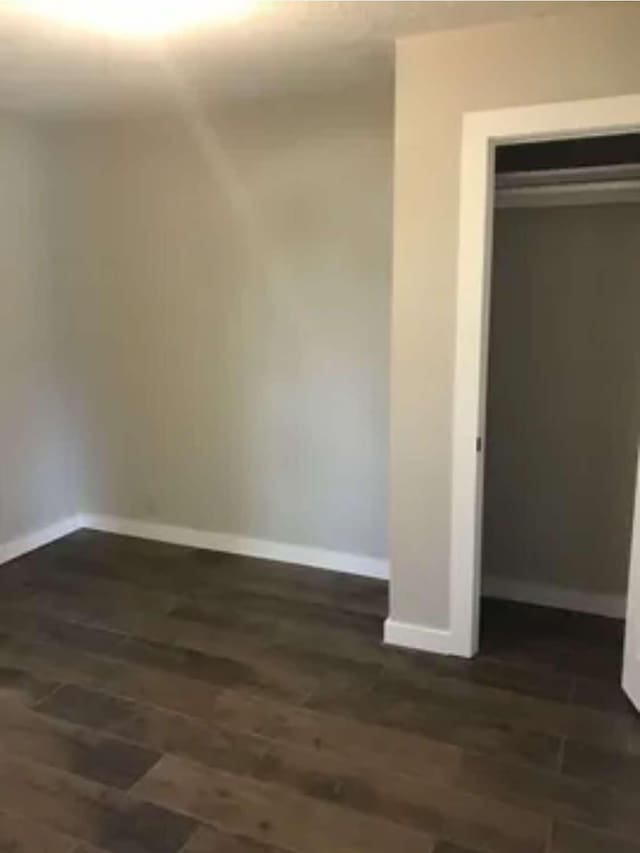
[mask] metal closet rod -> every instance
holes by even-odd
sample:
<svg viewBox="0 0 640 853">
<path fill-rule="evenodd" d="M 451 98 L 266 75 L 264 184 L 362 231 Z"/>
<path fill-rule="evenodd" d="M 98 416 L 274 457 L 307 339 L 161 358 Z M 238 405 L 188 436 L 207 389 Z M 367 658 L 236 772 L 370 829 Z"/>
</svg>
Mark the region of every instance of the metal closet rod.
<svg viewBox="0 0 640 853">
<path fill-rule="evenodd" d="M 495 207 L 527 207 L 560 206 L 588 204 L 640 203 L 640 164 L 631 164 L 522 172 L 500 173 L 496 175 L 495 188 Z"/>
</svg>

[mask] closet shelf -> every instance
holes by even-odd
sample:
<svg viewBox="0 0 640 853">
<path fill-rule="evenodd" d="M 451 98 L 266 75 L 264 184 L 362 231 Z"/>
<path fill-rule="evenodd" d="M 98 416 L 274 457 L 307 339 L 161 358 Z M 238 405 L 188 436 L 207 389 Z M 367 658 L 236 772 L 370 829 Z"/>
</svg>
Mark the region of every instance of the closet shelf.
<svg viewBox="0 0 640 853">
<path fill-rule="evenodd" d="M 632 203 L 640 203 L 640 164 L 625 164 L 625 165 L 558 170 L 545 170 L 526 172 L 501 173 L 496 175 L 495 205 L 499 208 L 510 208 Z"/>
</svg>

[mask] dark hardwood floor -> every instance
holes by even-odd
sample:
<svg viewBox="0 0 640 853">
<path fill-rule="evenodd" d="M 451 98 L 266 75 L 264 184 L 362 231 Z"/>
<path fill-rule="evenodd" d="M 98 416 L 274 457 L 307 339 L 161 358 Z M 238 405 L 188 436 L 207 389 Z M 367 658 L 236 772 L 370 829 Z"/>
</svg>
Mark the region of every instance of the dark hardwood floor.
<svg viewBox="0 0 640 853">
<path fill-rule="evenodd" d="M 612 620 L 491 601 L 484 602 L 482 654 L 471 661 L 401 651 L 380 645 L 387 590 L 382 583 L 309 569 L 82 531 L 0 568 L 0 853 L 463 853 L 640 853 L 640 720 L 618 688 L 623 628 Z"/>
</svg>

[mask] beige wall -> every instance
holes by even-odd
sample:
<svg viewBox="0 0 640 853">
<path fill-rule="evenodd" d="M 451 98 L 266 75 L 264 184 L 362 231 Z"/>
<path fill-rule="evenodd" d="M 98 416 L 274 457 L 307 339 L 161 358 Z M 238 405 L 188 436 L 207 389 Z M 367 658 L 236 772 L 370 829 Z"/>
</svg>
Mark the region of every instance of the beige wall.
<svg viewBox="0 0 640 853">
<path fill-rule="evenodd" d="M 38 141 L 38 135 L 30 125 L 19 119 L 0 117 L 0 517 L 0 545 L 34 532 L 75 512 L 72 454 L 73 426 L 70 417 L 70 385 L 66 378 L 64 311 L 49 275 L 41 148 Z"/>
<path fill-rule="evenodd" d="M 640 315 L 638 247 L 640 243 L 640 204 L 497 211 L 495 219 L 486 458 L 483 574 L 595 593 L 626 594 L 638 437 L 640 433 L 640 339 L 637 326 Z"/>
<path fill-rule="evenodd" d="M 84 474 L 82 505 L 85 510 L 374 556 L 387 554 L 388 376 L 392 167 L 393 91 L 348 92 L 330 97 L 265 101 L 203 115 L 192 109 L 168 117 L 60 122 L 48 128 L 56 272 L 74 310 L 85 443 L 79 448 Z"/>
<path fill-rule="evenodd" d="M 640 10 L 636 5 L 494 27 L 402 39 L 397 46 L 396 89 L 394 256 L 391 362 L 391 612 L 394 619 L 428 627 L 447 627 L 449 610 L 449 553 L 452 444 L 451 440 L 460 141 L 462 114 L 467 111 L 640 92 Z"/>
</svg>

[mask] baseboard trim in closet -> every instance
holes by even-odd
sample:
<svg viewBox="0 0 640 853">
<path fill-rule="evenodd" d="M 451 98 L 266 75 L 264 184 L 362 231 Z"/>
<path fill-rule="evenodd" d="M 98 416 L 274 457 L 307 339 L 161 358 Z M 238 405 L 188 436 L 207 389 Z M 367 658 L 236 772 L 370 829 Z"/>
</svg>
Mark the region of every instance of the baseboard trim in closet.
<svg viewBox="0 0 640 853">
<path fill-rule="evenodd" d="M 587 613 L 615 618 L 624 618 L 626 613 L 626 597 L 621 595 L 594 593 L 560 587 L 553 585 L 523 581 L 494 576 L 483 577 L 482 592 L 485 596 Z"/>
<path fill-rule="evenodd" d="M 209 550 L 217 551 L 301 565 L 366 577 L 388 580 L 388 561 L 384 559 L 313 547 L 252 538 L 231 534 L 199 530 L 186 527 L 98 514 L 83 514 L 82 526 L 87 528 Z"/>
<path fill-rule="evenodd" d="M 82 516 L 74 515 L 61 520 L 38 530 L 0 544 L 0 565 L 6 563 L 63 537 L 75 531 L 83 526 Z"/>
</svg>

